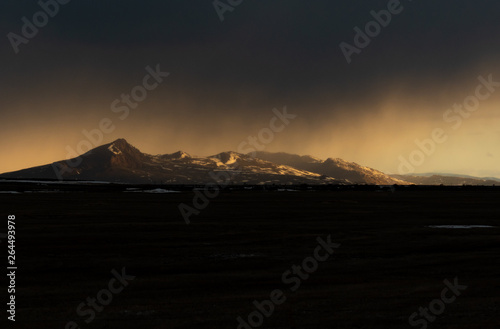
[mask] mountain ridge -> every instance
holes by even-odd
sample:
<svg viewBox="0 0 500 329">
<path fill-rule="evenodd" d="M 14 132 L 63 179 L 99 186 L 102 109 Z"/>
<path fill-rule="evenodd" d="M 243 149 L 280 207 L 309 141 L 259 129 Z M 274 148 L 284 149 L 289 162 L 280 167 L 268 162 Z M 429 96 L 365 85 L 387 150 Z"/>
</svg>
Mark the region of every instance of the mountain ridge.
<svg viewBox="0 0 500 329">
<path fill-rule="evenodd" d="M 338 158 L 329 158 L 324 160 L 308 155 L 303 156 L 282 152 L 277 153 L 265 152 L 256 152 L 255 156 L 272 162 L 291 166 L 300 169 L 314 172 L 331 177 L 341 177 L 355 184 L 363 184 L 392 185 L 396 184 L 403 185 L 408 185 L 409 183 L 403 180 L 389 176 L 380 171 Z"/>
<path fill-rule="evenodd" d="M 482 178 L 464 175 L 432 173 L 405 175 L 389 175 L 375 169 L 337 158 L 331 157 L 324 160 L 310 155 L 300 155 L 283 152 L 268 152 L 258 151 L 254 153 L 242 154 L 231 150 L 208 156 L 195 156 L 180 150 L 174 153 L 153 155 L 142 152 L 121 137 L 113 142 L 101 145 L 75 158 L 57 161 L 53 163 L 0 174 L 0 178 L 76 180 L 93 180 L 115 182 L 140 183 L 205 184 L 213 181 L 209 173 L 230 172 L 232 184 L 328 184 L 423 185 L 500 185 L 500 179 L 487 177 Z"/>
<path fill-rule="evenodd" d="M 70 180 L 87 180 L 132 183 L 206 184 L 214 181 L 215 175 L 229 177 L 232 184 L 363 184 L 386 185 L 494 185 L 500 182 L 494 179 L 472 177 L 472 176 L 424 174 L 406 175 L 388 175 L 378 170 L 341 159 L 331 157 L 324 160 L 310 155 L 300 155 L 281 152 L 276 153 L 259 151 L 245 155 L 231 150 L 208 156 L 193 156 L 181 150 L 173 153 L 152 155 L 142 152 L 122 138 L 109 143 L 101 145 L 75 158 L 57 161 L 53 163 L 0 174 L 0 178 L 35 179 Z"/>
<path fill-rule="evenodd" d="M 431 175 L 415 174 L 399 175 L 393 174 L 392 177 L 399 179 L 405 180 L 416 185 L 442 185 L 453 186 L 468 185 L 489 186 L 500 185 L 500 181 L 495 179 L 482 178 L 464 175 L 465 176 L 456 175 L 452 174 L 448 175 L 444 174 L 429 174 Z"/>
<path fill-rule="evenodd" d="M 110 143 L 99 146 L 75 158 L 59 161 L 49 164 L 1 174 L 0 178 L 31 178 L 69 180 L 92 180 L 133 183 L 202 184 L 214 181 L 209 175 L 215 176 L 215 173 L 226 172 L 231 172 L 231 183 L 236 184 L 349 184 L 346 180 L 328 177 L 315 173 L 265 161 L 232 151 L 223 152 L 211 156 L 203 157 L 192 156 L 182 151 L 169 154 L 150 155 L 142 152 L 130 144 L 124 139 L 118 139 Z"/>
</svg>

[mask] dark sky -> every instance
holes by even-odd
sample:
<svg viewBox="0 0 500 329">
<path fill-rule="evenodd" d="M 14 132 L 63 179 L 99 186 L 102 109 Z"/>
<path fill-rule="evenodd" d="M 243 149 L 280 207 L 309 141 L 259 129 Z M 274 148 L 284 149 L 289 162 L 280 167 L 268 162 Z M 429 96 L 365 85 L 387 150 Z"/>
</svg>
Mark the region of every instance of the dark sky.
<svg viewBox="0 0 500 329">
<path fill-rule="evenodd" d="M 211 0 L 121 1 L 73 0 L 59 8 L 59 12 L 15 53 L 7 36 L 11 32 L 22 36 L 23 16 L 30 21 L 41 8 L 37 1 L 4 1 L 0 6 L 0 27 L 2 34 L 0 84 L 2 92 L 0 107 L 2 117 L 0 151 L 3 159 L 0 172 L 54 161 L 66 157 L 66 145 L 74 148 L 83 138 L 82 129 L 95 129 L 102 118 L 111 118 L 117 130 L 104 136 L 103 143 L 122 137 L 148 153 L 167 153 L 182 149 L 189 153 L 204 155 L 236 148 L 240 142 L 268 124 L 273 108 L 286 107 L 299 117 L 267 147 L 269 151 L 283 151 L 327 157 L 340 157 L 389 172 L 396 172 L 400 156 L 407 157 L 415 148 L 414 140 L 428 138 L 434 128 L 444 128 L 450 139 L 416 171 L 444 171 L 498 176 L 500 127 L 497 94 L 482 103 L 480 109 L 456 131 L 442 117 L 446 110 L 472 93 L 478 84 L 477 77 L 492 74 L 500 79 L 498 60 L 500 53 L 500 1 L 435 1 L 425 0 L 401 1 L 402 13 L 392 16 L 391 22 L 348 64 L 339 46 L 341 42 L 353 43 L 355 26 L 362 28 L 373 19 L 370 12 L 386 9 L 389 1 L 317 0 L 304 1 L 244 0 L 230 12 L 225 12 L 222 23 Z M 141 82 L 146 73 L 145 67 L 158 65 L 171 75 L 122 121 L 109 109 L 112 102 Z"/>
</svg>

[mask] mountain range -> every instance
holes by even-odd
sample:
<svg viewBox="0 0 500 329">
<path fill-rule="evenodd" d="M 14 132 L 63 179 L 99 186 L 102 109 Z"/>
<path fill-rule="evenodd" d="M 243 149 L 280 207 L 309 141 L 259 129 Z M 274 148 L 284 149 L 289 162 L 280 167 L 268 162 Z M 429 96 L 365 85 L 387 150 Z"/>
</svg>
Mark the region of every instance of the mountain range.
<svg viewBox="0 0 500 329">
<path fill-rule="evenodd" d="M 403 179 L 406 181 L 416 185 L 445 185 L 449 186 L 472 185 L 482 185 L 487 186 L 500 185 L 500 179 L 490 177 L 486 178 L 482 178 L 464 175 L 448 174 L 415 174 L 411 175 L 390 175 L 397 179 Z"/>
<path fill-rule="evenodd" d="M 88 180 L 129 183 L 182 184 L 205 184 L 213 181 L 219 177 L 230 177 L 231 184 L 375 184 L 384 185 L 408 183 L 400 179 L 391 177 L 379 171 L 339 159 L 331 159 L 323 160 L 309 156 L 302 156 L 284 153 L 257 152 L 256 154 L 242 154 L 230 151 L 204 157 L 190 155 L 181 151 L 172 154 L 154 155 L 143 153 L 123 139 L 119 139 L 111 143 L 99 146 L 78 157 L 32 168 L 1 174 L 0 178 L 33 179 Z"/>
<path fill-rule="evenodd" d="M 320 159 L 315 157 L 284 153 L 256 152 L 252 154 L 243 154 L 230 151 L 208 156 L 193 156 L 181 151 L 170 154 L 151 155 L 142 152 L 123 139 L 118 139 L 111 143 L 99 146 L 75 158 L 12 172 L 1 174 L 0 178 L 15 179 L 39 179 L 93 181 L 140 184 L 205 184 L 223 179 L 230 184 L 342 184 L 411 185 L 500 185 L 500 180 L 493 178 L 480 178 L 467 176 L 436 174 L 389 175 L 377 170 L 337 158 Z"/>
</svg>

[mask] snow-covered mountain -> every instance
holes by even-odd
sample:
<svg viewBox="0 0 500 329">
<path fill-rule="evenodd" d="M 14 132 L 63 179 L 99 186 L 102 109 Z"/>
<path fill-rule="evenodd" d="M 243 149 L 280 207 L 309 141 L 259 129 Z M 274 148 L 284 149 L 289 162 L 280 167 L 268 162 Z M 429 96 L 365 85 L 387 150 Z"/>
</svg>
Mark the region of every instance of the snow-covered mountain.
<svg viewBox="0 0 500 329">
<path fill-rule="evenodd" d="M 368 167 L 362 166 L 353 162 L 348 162 L 338 158 L 330 158 L 323 160 L 310 156 L 302 156 L 293 154 L 283 153 L 256 152 L 256 157 L 265 160 L 293 167 L 299 169 L 313 172 L 330 177 L 350 181 L 351 183 L 362 184 L 391 185 L 395 184 L 408 185 L 409 183 L 401 179 L 394 178 L 379 171 Z"/>
<path fill-rule="evenodd" d="M 92 180 L 133 183 L 196 184 L 203 184 L 219 180 L 228 181 L 233 184 L 345 184 L 350 182 L 332 177 L 282 164 L 278 164 L 265 160 L 234 152 L 226 152 L 206 157 L 196 157 L 181 151 L 172 154 L 158 155 L 151 155 L 143 153 L 123 139 L 119 139 L 111 143 L 100 146 L 74 159 L 65 160 L 46 165 L 3 174 L 0 177 L 8 178 L 41 179 Z"/>
</svg>

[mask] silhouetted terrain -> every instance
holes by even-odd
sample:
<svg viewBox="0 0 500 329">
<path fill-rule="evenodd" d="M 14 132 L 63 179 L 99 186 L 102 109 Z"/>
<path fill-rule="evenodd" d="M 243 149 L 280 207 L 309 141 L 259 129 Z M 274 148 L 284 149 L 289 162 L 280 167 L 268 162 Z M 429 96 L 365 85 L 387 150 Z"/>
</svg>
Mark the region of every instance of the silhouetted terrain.
<svg viewBox="0 0 500 329">
<path fill-rule="evenodd" d="M 193 156 L 181 151 L 172 154 L 158 155 L 150 155 L 141 152 L 123 139 L 119 139 L 111 143 L 100 146 L 80 156 L 75 158 L 46 165 L 3 174 L 1 178 L 49 179 L 70 180 L 96 180 L 126 183 L 203 184 L 212 183 L 220 180 L 238 184 L 350 184 L 354 183 L 371 184 L 409 184 L 372 169 L 338 159 L 316 160 L 311 157 L 290 156 L 302 159 L 312 159 L 311 162 L 284 161 L 281 153 L 275 155 L 259 153 L 258 157 L 232 152 L 224 152 L 211 156 L 205 157 Z M 265 159 L 270 156 L 272 160 Z"/>
<path fill-rule="evenodd" d="M 4 214 L 15 214 L 17 219 L 18 283 L 18 310 L 16 328 L 63 329 L 68 321 L 75 321 L 82 328 L 136 329 L 141 328 L 238 328 L 236 317 L 246 318 L 256 309 L 252 302 L 266 300 L 274 289 L 283 289 L 287 299 L 269 318 L 265 318 L 262 328 L 346 328 L 395 329 L 410 328 L 408 317 L 441 296 L 445 279 L 455 279 L 467 287 L 428 328 L 465 329 L 494 329 L 500 326 L 500 296 L 499 191 L 495 189 L 425 188 L 415 187 L 388 189 L 325 191 L 224 191 L 186 225 L 178 209 L 179 203 L 191 203 L 193 192 L 154 194 L 98 190 L 111 187 L 91 185 L 86 193 L 36 193 L 0 194 Z M 319 237 L 328 237 L 341 246 L 304 281 L 294 293 L 281 281 L 283 273 L 313 254 Z M 113 269 L 123 269 L 136 278 L 87 324 L 76 311 L 79 304 L 106 288 Z M 452 229 L 434 228 L 430 225 L 486 225 L 494 228 Z"/>
<path fill-rule="evenodd" d="M 411 183 L 419 185 L 447 185 L 451 186 L 464 185 L 482 185 L 487 186 L 500 185 L 500 181 L 496 179 L 492 178 L 483 178 L 467 176 L 451 175 L 438 175 L 434 174 L 432 175 L 391 175 L 392 177 L 410 182 Z"/>
</svg>

